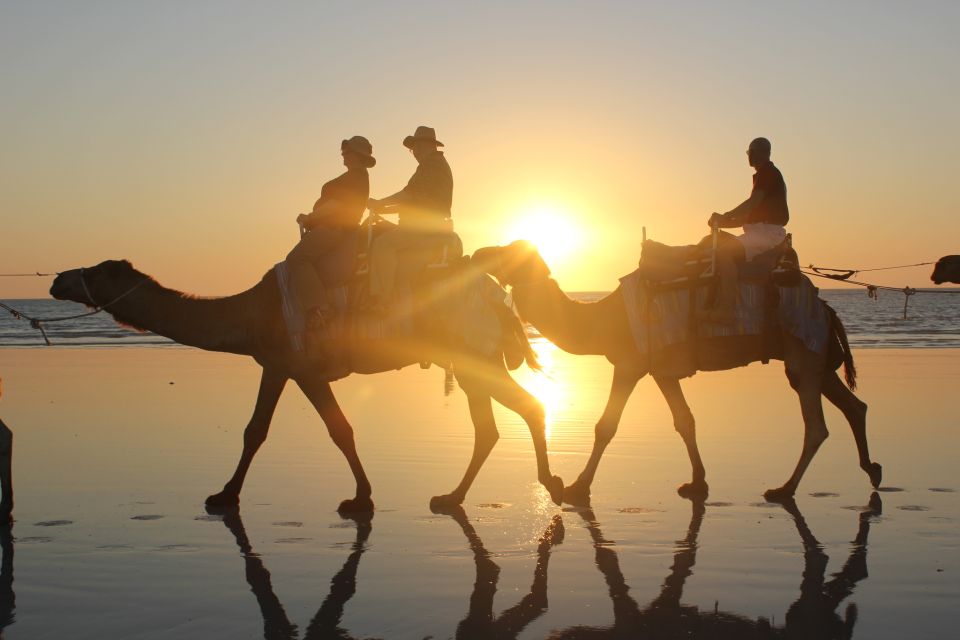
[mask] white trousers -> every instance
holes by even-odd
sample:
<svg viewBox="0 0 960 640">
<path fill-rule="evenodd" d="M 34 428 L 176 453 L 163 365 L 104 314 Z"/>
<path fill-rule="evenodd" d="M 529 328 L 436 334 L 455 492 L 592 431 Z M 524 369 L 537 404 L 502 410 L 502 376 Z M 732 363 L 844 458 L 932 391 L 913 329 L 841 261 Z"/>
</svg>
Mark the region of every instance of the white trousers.
<svg viewBox="0 0 960 640">
<path fill-rule="evenodd" d="M 743 234 L 737 237 L 745 250 L 745 258 L 748 262 L 758 255 L 772 249 L 783 242 L 786 236 L 785 226 L 763 223 L 743 224 Z"/>
</svg>

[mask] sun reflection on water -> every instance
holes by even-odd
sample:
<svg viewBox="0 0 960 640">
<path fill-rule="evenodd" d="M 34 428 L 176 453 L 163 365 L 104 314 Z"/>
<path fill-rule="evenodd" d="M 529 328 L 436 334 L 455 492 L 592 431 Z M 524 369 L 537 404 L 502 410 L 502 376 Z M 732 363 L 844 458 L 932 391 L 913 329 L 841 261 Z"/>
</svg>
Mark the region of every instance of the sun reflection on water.
<svg viewBox="0 0 960 640">
<path fill-rule="evenodd" d="M 554 355 L 557 350 L 556 346 L 545 338 L 531 339 L 531 345 L 542 367 L 542 371 L 532 373 L 530 377 L 524 382 L 524 386 L 542 403 L 545 411 L 545 434 L 548 441 L 551 437 L 553 421 L 560 406 L 561 392 L 561 387 L 558 381 L 552 375 Z"/>
</svg>

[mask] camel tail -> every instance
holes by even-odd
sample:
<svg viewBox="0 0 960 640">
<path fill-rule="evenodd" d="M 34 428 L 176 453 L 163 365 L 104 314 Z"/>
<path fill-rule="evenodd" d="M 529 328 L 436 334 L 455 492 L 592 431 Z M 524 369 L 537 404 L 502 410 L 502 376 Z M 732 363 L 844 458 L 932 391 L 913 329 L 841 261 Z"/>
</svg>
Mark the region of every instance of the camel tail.
<svg viewBox="0 0 960 640">
<path fill-rule="evenodd" d="M 852 353 L 844 326 L 836 312 L 832 307 L 824 302 L 824 305 L 828 311 L 831 321 L 831 326 L 836 336 L 842 351 L 842 361 L 844 368 L 844 377 L 847 384 L 851 390 L 855 390 L 857 385 L 857 374 Z"/>
<path fill-rule="evenodd" d="M 505 361 L 510 370 L 514 370 L 525 361 L 530 368 L 536 371 L 543 370 L 533 350 L 522 323 L 509 307 L 503 304 L 495 304 L 495 309 L 500 321 L 503 332 L 503 339 L 502 343 Z"/>
</svg>

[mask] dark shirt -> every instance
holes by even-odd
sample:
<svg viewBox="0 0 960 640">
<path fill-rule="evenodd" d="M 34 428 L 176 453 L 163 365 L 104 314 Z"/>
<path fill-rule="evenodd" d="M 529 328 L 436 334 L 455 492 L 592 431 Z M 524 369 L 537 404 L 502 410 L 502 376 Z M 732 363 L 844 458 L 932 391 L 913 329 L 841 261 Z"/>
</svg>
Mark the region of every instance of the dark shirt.
<svg viewBox="0 0 960 640">
<path fill-rule="evenodd" d="M 786 198 L 786 187 L 782 174 L 771 161 L 759 167 L 753 177 L 753 192 L 762 191 L 764 195 L 760 203 L 751 210 L 745 222 L 746 224 L 763 223 L 785 226 L 790 218 Z"/>
<path fill-rule="evenodd" d="M 366 208 L 369 195 L 369 176 L 366 168 L 354 168 L 329 181 L 323 185 L 320 197 L 314 205 L 314 209 L 335 199 L 340 205 L 335 212 L 321 217 L 312 226 L 323 226 L 328 228 L 349 229 L 358 226 Z"/>
<path fill-rule="evenodd" d="M 423 159 L 403 190 L 408 197 L 401 210 L 400 224 L 404 224 L 404 217 L 410 220 L 427 215 L 433 218 L 449 218 L 451 214 L 453 183 L 452 173 L 442 151 L 436 151 Z"/>
</svg>

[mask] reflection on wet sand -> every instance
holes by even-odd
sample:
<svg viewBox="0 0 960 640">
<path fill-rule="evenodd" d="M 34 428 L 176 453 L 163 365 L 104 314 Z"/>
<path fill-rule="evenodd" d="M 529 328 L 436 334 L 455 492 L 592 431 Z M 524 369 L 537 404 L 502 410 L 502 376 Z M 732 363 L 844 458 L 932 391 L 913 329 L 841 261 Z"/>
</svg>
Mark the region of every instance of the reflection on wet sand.
<svg viewBox="0 0 960 640">
<path fill-rule="evenodd" d="M 340 571 L 332 578 L 330 591 L 307 627 L 304 640 L 349 639 L 354 637 L 339 626 L 346 604 L 356 591 L 356 578 L 359 562 L 372 529 L 373 512 L 340 515 L 356 523 L 356 538 L 351 547 L 351 552 Z M 248 538 L 238 509 L 223 511 L 207 509 L 210 514 L 222 514 L 224 523 L 233 535 L 244 558 L 246 571 L 246 579 L 257 600 L 264 622 L 264 638 L 268 640 L 291 640 L 299 637 L 297 626 L 290 621 L 282 604 L 273 590 L 270 574 L 259 555 L 254 552 Z"/>
<path fill-rule="evenodd" d="M 0 526 L 0 548 L 2 548 L 2 564 L 0 564 L 0 639 L 2 639 L 5 628 L 13 623 L 15 618 L 15 595 L 13 589 L 13 570 L 14 550 L 11 525 Z"/>
<path fill-rule="evenodd" d="M 858 528 L 849 556 L 840 571 L 826 581 L 827 556 L 793 500 L 779 505 L 790 515 L 800 537 L 804 552 L 804 566 L 798 599 L 788 608 L 781 627 L 764 618 L 753 619 L 739 614 L 717 610 L 701 611 L 697 606 L 681 604 L 684 586 L 696 562 L 699 533 L 707 510 L 703 501 L 691 501 L 691 517 L 685 537 L 677 542 L 672 564 L 657 597 L 643 608 L 632 597 L 612 541 L 605 538 L 592 509 L 577 510 L 593 541 L 596 565 L 604 577 L 613 609 L 614 623 L 609 627 L 575 626 L 550 632 L 553 640 L 604 638 L 671 637 L 749 640 L 756 638 L 791 638 L 850 639 L 858 616 L 855 604 L 848 604 L 842 616 L 836 610 L 852 593 L 856 584 L 867 577 L 866 550 L 871 519 L 883 511 L 879 495 L 873 492 L 867 505 L 858 515 Z M 553 517 L 539 540 L 531 589 L 515 605 L 494 616 L 493 605 L 501 570 L 493 560 L 462 507 L 458 506 L 434 511 L 452 518 L 465 534 L 474 558 L 476 576 L 466 615 L 456 627 L 456 639 L 513 639 L 548 610 L 547 590 L 549 561 L 552 548 L 564 540 L 564 525 L 560 514 Z M 340 626 L 345 606 L 356 591 L 357 569 L 372 529 L 372 513 L 348 517 L 356 523 L 356 537 L 346 562 L 332 579 L 330 592 L 305 630 L 304 639 L 354 638 Z M 246 579 L 257 600 L 264 622 L 264 637 L 270 640 L 291 640 L 299 637 L 298 627 L 290 621 L 272 586 L 271 577 L 260 556 L 254 553 L 238 510 L 223 513 L 223 521 L 234 537 L 245 561 Z M 3 579 L 0 588 L 0 624 L 9 624 L 13 617 L 12 566 L 12 545 L 8 532 L 3 540 Z"/>
<path fill-rule="evenodd" d="M 804 567 L 800 596 L 787 610 L 784 627 L 776 627 L 762 617 L 754 620 L 738 614 L 719 611 L 701 612 L 698 607 L 680 604 L 684 585 L 696 561 L 697 539 L 705 512 L 703 501 L 693 501 L 691 518 L 686 537 L 678 542 L 670 574 L 665 579 L 659 596 L 642 610 L 629 593 L 629 588 L 619 567 L 619 560 L 609 541 L 605 539 L 591 509 L 579 511 L 594 542 L 596 563 L 607 583 L 614 612 L 614 625 L 610 627 L 594 627 L 576 626 L 552 633 L 550 639 L 628 638 L 643 637 L 674 637 L 748 640 L 754 638 L 790 638 L 851 639 L 857 616 L 856 606 L 850 603 L 842 619 L 835 611 L 841 602 L 851 595 L 856 584 L 866 577 L 866 549 L 871 517 L 881 514 L 882 506 L 878 493 L 873 492 L 867 506 L 859 514 L 859 527 L 848 560 L 829 582 L 824 580 L 828 558 L 807 525 L 795 502 L 791 500 L 781 505 L 792 517 L 802 540 L 804 551 Z"/>
<path fill-rule="evenodd" d="M 514 639 L 533 621 L 547 611 L 547 568 L 552 547 L 563 542 L 564 532 L 562 517 L 555 515 L 539 540 L 533 580 L 528 594 L 514 605 L 497 616 L 493 615 L 493 601 L 496 593 L 500 569 L 493 561 L 461 506 L 433 511 L 451 516 L 461 528 L 471 547 L 476 567 L 476 577 L 467 615 L 457 626 L 456 639 Z"/>
</svg>

